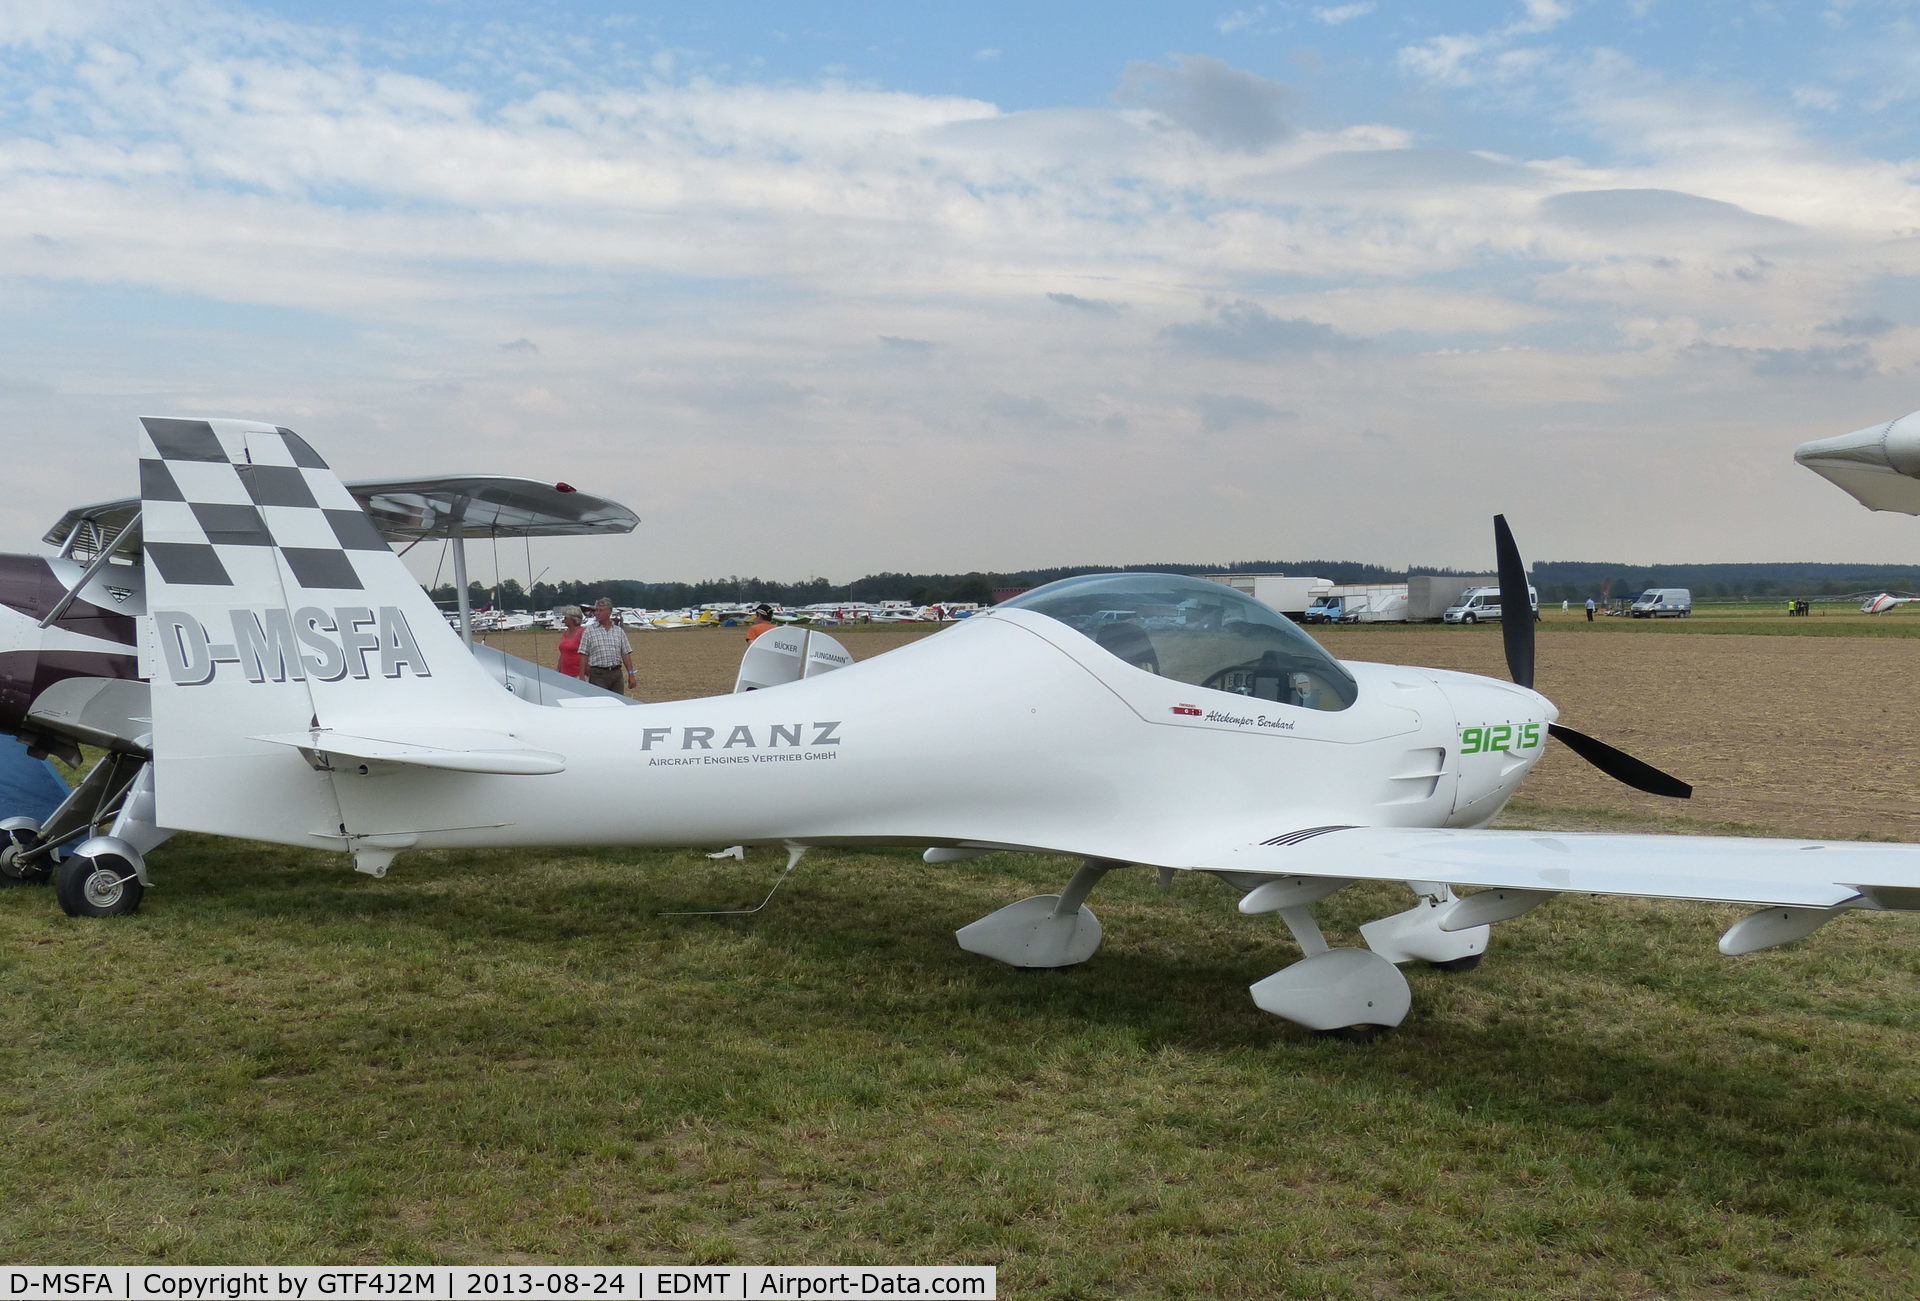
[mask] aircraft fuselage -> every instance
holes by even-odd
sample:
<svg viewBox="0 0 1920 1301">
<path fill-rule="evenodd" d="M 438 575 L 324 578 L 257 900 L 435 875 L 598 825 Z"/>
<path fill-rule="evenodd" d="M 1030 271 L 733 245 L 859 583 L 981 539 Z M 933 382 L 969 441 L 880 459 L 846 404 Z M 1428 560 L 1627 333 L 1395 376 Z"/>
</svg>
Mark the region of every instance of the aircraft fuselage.
<svg viewBox="0 0 1920 1301">
<path fill-rule="evenodd" d="M 1380 665 L 1348 665 L 1361 689 L 1347 709 L 1311 709 L 1183 683 L 1130 667 L 1063 623 L 1011 609 L 975 619 L 848 669 L 762 691 L 620 709 L 542 709 L 494 692 L 485 711 L 450 712 L 435 677 L 473 671 L 442 656 L 434 641 L 382 652 L 378 612 L 349 632 L 321 631 L 294 615 L 313 643 L 331 636 L 347 646 L 347 671 L 336 673 L 336 656 L 310 647 L 305 662 L 330 678 L 294 681 L 287 674 L 299 654 L 271 658 L 283 681 L 265 680 L 259 654 L 204 666 L 190 651 L 176 656 L 179 706 L 245 709 L 249 739 L 160 769 L 159 806 L 167 824 L 312 845 L 412 848 L 570 843 L 674 846 L 707 843 L 899 844 L 1099 852 L 1127 861 L 1178 865 L 1197 837 L 1244 838 L 1257 820 L 1278 836 L 1311 825 L 1484 826 L 1540 756 L 1554 707 L 1536 692 L 1473 675 Z M 406 763 L 324 764 L 286 741 L 318 713 L 332 733 L 474 745 L 455 719 L 529 752 L 556 755 L 565 770 L 538 775 L 431 770 Z M 262 810 L 236 827 L 235 808 Z"/>
</svg>

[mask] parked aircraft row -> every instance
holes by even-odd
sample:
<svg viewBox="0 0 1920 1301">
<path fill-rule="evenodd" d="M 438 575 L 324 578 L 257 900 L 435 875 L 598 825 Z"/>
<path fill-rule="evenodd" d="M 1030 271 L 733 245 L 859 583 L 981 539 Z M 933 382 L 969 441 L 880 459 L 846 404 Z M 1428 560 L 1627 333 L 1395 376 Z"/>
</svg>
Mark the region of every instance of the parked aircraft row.
<svg viewBox="0 0 1920 1301">
<path fill-rule="evenodd" d="M 896 623 L 941 622 L 968 617 L 979 610 L 978 603 L 961 603 L 916 605 L 902 600 L 876 603 L 860 602 L 820 603 L 803 607 L 773 606 L 773 621 L 827 627 L 848 623 Z M 665 631 L 712 626 L 754 618 L 759 602 L 729 602 L 666 610 L 614 606 L 613 620 L 629 629 Z M 483 610 L 473 612 L 471 627 L 477 633 L 542 629 L 558 631 L 564 627 L 562 607 L 538 613 Z M 457 627 L 457 617 L 449 613 L 448 621 Z"/>
</svg>

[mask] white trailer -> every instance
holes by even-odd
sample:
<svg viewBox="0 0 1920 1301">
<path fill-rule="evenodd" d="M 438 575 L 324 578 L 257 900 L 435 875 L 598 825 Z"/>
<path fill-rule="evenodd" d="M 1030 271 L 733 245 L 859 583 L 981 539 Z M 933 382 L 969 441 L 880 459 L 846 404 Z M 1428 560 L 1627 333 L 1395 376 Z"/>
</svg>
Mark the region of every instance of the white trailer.
<svg viewBox="0 0 1920 1301">
<path fill-rule="evenodd" d="M 1272 609 L 1297 621 L 1301 619 L 1316 597 L 1334 586 L 1331 580 L 1318 577 L 1271 574 L 1235 574 L 1231 575 L 1206 575 L 1211 579 L 1240 591 Z"/>
<path fill-rule="evenodd" d="M 1405 618 L 1411 621 L 1429 622 L 1441 620 L 1446 610 L 1458 602 L 1463 592 L 1475 587 L 1499 585 L 1497 575 L 1420 575 L 1409 578 L 1407 586 L 1408 606 Z"/>
<path fill-rule="evenodd" d="M 1346 623 L 1405 622 L 1408 617 L 1408 584 L 1350 584 L 1336 585 L 1315 599 L 1305 612 L 1302 621 L 1308 623 Z"/>
</svg>

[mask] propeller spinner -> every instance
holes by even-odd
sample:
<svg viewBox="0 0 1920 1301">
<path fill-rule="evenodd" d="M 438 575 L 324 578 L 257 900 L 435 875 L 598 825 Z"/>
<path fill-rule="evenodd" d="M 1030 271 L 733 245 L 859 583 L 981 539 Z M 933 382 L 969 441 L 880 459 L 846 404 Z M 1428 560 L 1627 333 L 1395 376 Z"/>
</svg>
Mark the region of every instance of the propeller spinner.
<svg viewBox="0 0 1920 1301">
<path fill-rule="evenodd" d="M 1534 688 L 1535 632 L 1532 601 L 1523 562 L 1503 514 L 1494 518 L 1495 543 L 1502 612 L 1502 634 L 1510 677 L 1518 686 Z M 1691 797 L 1692 786 L 1602 741 L 1556 722 L 1548 725 L 1549 733 L 1594 767 L 1626 785 L 1655 795 L 1683 799 Z"/>
</svg>

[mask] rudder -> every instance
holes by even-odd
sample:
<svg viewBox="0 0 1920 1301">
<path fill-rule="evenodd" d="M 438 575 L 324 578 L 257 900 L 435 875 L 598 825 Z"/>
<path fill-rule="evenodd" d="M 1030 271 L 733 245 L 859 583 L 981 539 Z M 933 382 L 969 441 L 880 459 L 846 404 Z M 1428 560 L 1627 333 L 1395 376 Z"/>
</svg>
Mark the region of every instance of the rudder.
<svg viewBox="0 0 1920 1301">
<path fill-rule="evenodd" d="M 457 721 L 465 725 L 517 706 L 478 666 L 366 514 L 318 454 L 291 429 L 249 421 L 145 418 L 139 447 L 143 531 L 151 615 L 142 644 L 142 672 L 153 684 L 154 749 L 159 820 L 169 826 L 301 844 L 347 845 L 352 837 L 329 776 L 288 747 L 259 738 L 304 729 Z"/>
</svg>

